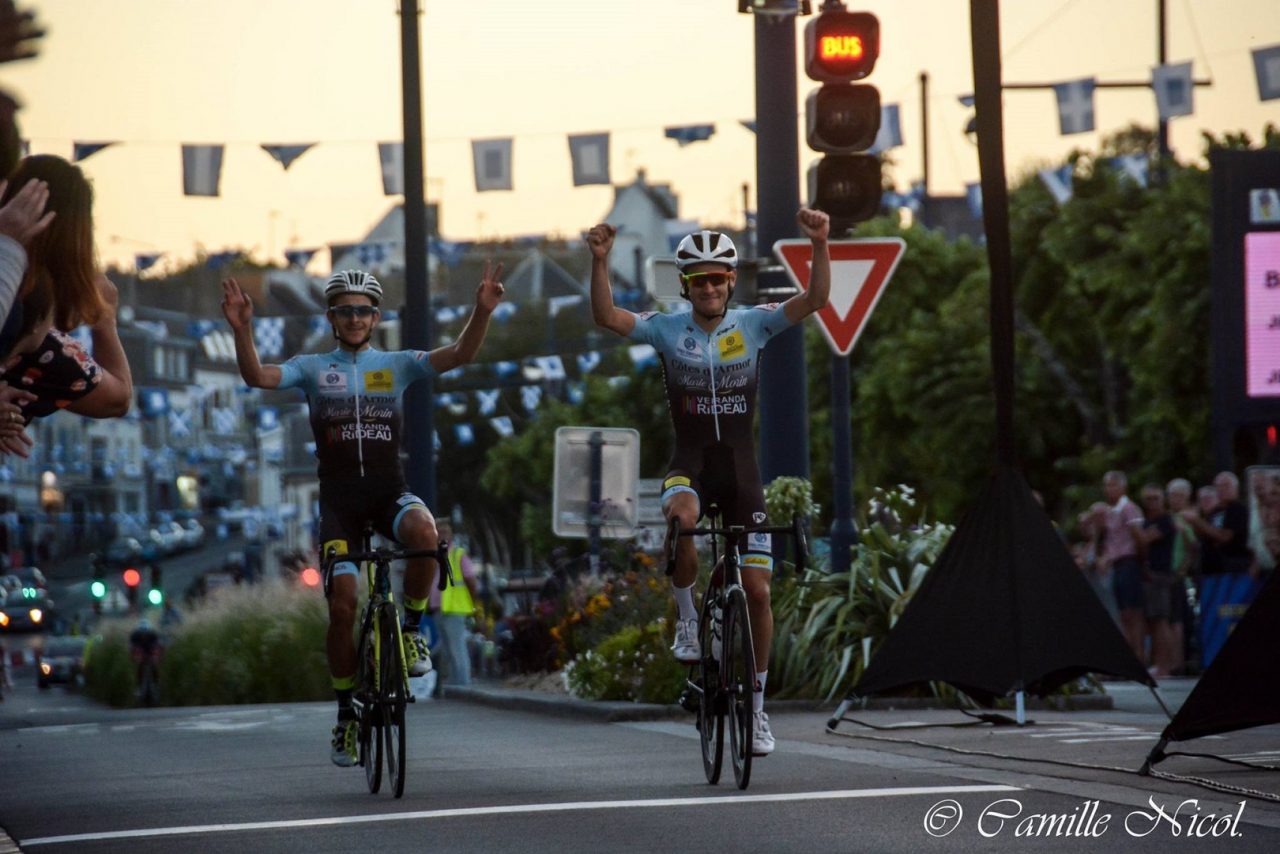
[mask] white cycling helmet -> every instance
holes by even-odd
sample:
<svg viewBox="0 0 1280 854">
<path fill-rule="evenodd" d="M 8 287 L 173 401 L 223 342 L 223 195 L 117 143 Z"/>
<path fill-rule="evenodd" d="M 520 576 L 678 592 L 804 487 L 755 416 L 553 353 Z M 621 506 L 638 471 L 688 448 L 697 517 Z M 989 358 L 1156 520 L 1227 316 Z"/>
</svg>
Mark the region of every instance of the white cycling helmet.
<svg viewBox="0 0 1280 854">
<path fill-rule="evenodd" d="M 330 303 L 338 296 L 345 294 L 359 294 L 367 296 L 373 301 L 374 305 L 378 305 L 383 295 L 382 286 L 374 276 L 363 271 L 355 270 L 335 271 L 327 282 L 325 289 L 326 301 Z"/>
<path fill-rule="evenodd" d="M 738 262 L 738 255 L 733 243 L 727 235 L 716 231 L 702 230 L 684 237 L 678 245 L 675 254 L 675 262 L 678 270 L 682 273 L 695 264 L 711 262 L 725 265 L 731 269 L 736 269 Z"/>
</svg>

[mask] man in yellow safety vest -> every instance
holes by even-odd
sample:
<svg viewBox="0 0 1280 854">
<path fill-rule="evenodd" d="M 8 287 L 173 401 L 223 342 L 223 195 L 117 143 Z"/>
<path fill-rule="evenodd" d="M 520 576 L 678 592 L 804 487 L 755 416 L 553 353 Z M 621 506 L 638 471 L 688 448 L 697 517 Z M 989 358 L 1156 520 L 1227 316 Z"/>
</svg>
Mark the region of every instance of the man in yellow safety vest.
<svg viewBox="0 0 1280 854">
<path fill-rule="evenodd" d="M 436 608 L 435 619 L 440 634 L 443 653 L 442 685 L 466 685 L 470 683 L 471 663 L 467 640 L 470 633 L 466 619 L 474 614 L 477 590 L 474 567 L 465 549 L 454 541 L 452 526 L 447 519 L 437 519 L 437 527 L 441 538 L 449 543 L 448 558 L 452 572 L 453 581 L 443 593 L 433 587 L 431 594 L 432 604 Z"/>
</svg>

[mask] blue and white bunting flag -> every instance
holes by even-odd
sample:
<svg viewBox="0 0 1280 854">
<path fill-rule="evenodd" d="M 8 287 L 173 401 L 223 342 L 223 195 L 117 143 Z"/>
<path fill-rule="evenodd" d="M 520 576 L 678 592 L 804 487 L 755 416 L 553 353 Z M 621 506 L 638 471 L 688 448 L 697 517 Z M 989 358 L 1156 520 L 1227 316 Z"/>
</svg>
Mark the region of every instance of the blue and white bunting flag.
<svg viewBox="0 0 1280 854">
<path fill-rule="evenodd" d="M 694 142 L 708 140 L 715 134 L 715 124 L 701 124 L 699 125 L 677 126 L 665 127 L 664 136 L 669 139 L 675 139 L 680 147 L 684 147 Z"/>
<path fill-rule="evenodd" d="M 184 195 L 212 197 L 218 196 L 224 146 L 220 145 L 196 145 L 182 144 L 181 149 L 182 155 Z"/>
<path fill-rule="evenodd" d="M 1059 205 L 1065 204 L 1073 196 L 1073 169 L 1070 164 L 1066 164 L 1053 170 L 1048 168 L 1039 170 L 1039 176 Z"/>
<path fill-rule="evenodd" d="M 520 366 L 518 362 L 512 361 L 500 361 L 493 364 L 493 372 L 499 377 L 503 378 L 511 376 L 519 372 Z"/>
<path fill-rule="evenodd" d="M 214 407 L 209 411 L 214 433 L 222 435 L 232 434 L 238 430 L 240 423 L 239 415 L 233 407 Z"/>
<path fill-rule="evenodd" d="M 634 366 L 644 368 L 658 365 L 658 358 L 656 350 L 651 344 L 636 344 L 628 347 L 628 353 Z"/>
<path fill-rule="evenodd" d="M 322 314 L 309 316 L 308 327 L 309 334 L 313 335 L 329 331 L 331 325 L 326 315 Z"/>
<path fill-rule="evenodd" d="M 600 364 L 602 357 L 598 351 L 588 351 L 577 354 L 577 362 L 580 373 L 589 373 Z"/>
<path fill-rule="evenodd" d="M 1096 86 L 1096 78 L 1085 78 L 1052 86 L 1056 95 L 1059 115 L 1060 133 L 1066 135 L 1093 131 L 1095 127 L 1094 110 L 1094 90 Z"/>
<path fill-rule="evenodd" d="M 1253 60 L 1259 97 L 1261 101 L 1280 99 L 1280 45 L 1254 49 L 1251 53 Z"/>
<path fill-rule="evenodd" d="M 585 398 L 585 383 L 581 381 L 572 381 L 566 384 L 566 391 L 568 399 L 573 405 L 580 405 Z"/>
<path fill-rule="evenodd" d="M 880 128 L 873 144 L 869 151 L 873 153 L 879 153 L 903 145 L 900 121 L 900 104 L 886 104 L 881 106 Z"/>
<path fill-rule="evenodd" d="M 926 189 L 923 181 L 916 181 L 911 184 L 909 192 L 905 195 L 906 205 L 914 214 L 918 214 L 926 198 Z"/>
<path fill-rule="evenodd" d="M 500 394 L 500 389 L 484 390 L 476 390 L 476 396 L 479 414 L 483 416 L 491 416 L 496 410 Z"/>
<path fill-rule="evenodd" d="M 966 184 L 966 199 L 968 203 L 969 209 L 973 217 L 978 220 L 983 220 L 983 205 L 982 188 L 980 182 Z"/>
<path fill-rule="evenodd" d="M 261 144 L 260 147 L 269 154 L 287 171 L 294 161 L 317 143 L 302 143 L 300 144 Z"/>
<path fill-rule="evenodd" d="M 518 312 L 518 308 L 516 304 L 511 302 L 502 302 L 493 310 L 492 317 L 502 322 L 508 321 Z"/>
<path fill-rule="evenodd" d="M 631 377 L 627 375 L 618 375 L 608 379 L 607 384 L 612 388 L 616 389 L 625 388 L 629 386 L 631 382 Z"/>
<path fill-rule="evenodd" d="M 1155 94 L 1159 119 L 1163 120 L 1193 114 L 1194 88 L 1192 76 L 1192 62 L 1162 65 L 1152 69 L 1152 87 Z"/>
<path fill-rule="evenodd" d="M 513 145 L 512 137 L 472 141 L 475 188 L 477 192 L 509 190 L 513 190 L 513 171 L 512 167 Z"/>
<path fill-rule="evenodd" d="M 242 253 L 238 250 L 229 250 L 221 252 L 212 253 L 207 256 L 205 263 L 207 268 L 214 270 L 218 270 L 226 266 L 238 258 Z"/>
<path fill-rule="evenodd" d="M 499 416 L 490 419 L 490 424 L 495 431 L 504 438 L 514 435 L 514 427 L 510 416 Z"/>
<path fill-rule="evenodd" d="M 611 184 L 609 156 L 609 133 L 604 133 L 569 135 L 568 142 L 571 155 L 573 186 L 604 184 Z"/>
<path fill-rule="evenodd" d="M 280 317 L 254 318 L 254 337 L 256 346 L 260 355 L 269 358 L 277 358 L 282 355 L 284 347 L 284 318 Z"/>
<path fill-rule="evenodd" d="M 258 409 L 257 416 L 257 429 L 260 431 L 269 431 L 279 427 L 279 412 L 277 407 L 263 406 Z"/>
<path fill-rule="evenodd" d="M 445 324 L 451 323 L 460 318 L 466 315 L 466 309 L 462 307 L 448 306 L 442 306 L 435 311 L 435 318 L 438 323 Z"/>
<path fill-rule="evenodd" d="M 374 241 L 359 244 L 353 249 L 361 266 L 365 268 L 379 266 L 385 263 L 390 255 L 390 246 L 387 242 Z"/>
<path fill-rule="evenodd" d="M 549 355 L 545 356 L 535 357 L 534 362 L 542 372 L 543 379 L 547 381 L 556 381 L 565 379 L 566 373 L 563 363 L 559 355 Z"/>
<path fill-rule="evenodd" d="M 757 133 L 758 122 L 753 119 L 743 119 L 738 122 L 744 128 L 753 133 Z"/>
<path fill-rule="evenodd" d="M 163 251 L 153 253 L 141 253 L 135 254 L 135 268 L 136 272 L 140 273 L 148 269 L 156 263 L 164 255 Z"/>
<path fill-rule="evenodd" d="M 470 241 L 448 241 L 433 236 L 429 238 L 428 246 L 429 252 L 450 269 L 454 268 L 461 262 L 472 245 Z"/>
<path fill-rule="evenodd" d="M 169 410 L 169 400 L 167 390 L 155 388 L 146 388 L 139 391 L 138 399 L 141 412 L 144 418 L 152 418 L 166 414 Z"/>
<path fill-rule="evenodd" d="M 216 330 L 219 326 L 218 322 L 210 319 L 196 319 L 188 322 L 187 327 L 188 335 L 198 340 Z"/>
<path fill-rule="evenodd" d="M 556 317 L 561 310 L 581 304 L 585 301 L 585 297 L 581 294 L 564 295 L 551 297 L 548 301 L 548 310 L 551 317 Z"/>
<path fill-rule="evenodd" d="M 471 424 L 462 423 L 454 425 L 455 436 L 459 445 L 466 446 L 473 444 L 474 440 L 474 432 Z"/>
<path fill-rule="evenodd" d="M 168 416 L 168 438 L 173 439 L 189 438 L 191 434 L 191 420 L 189 411 L 174 408 L 169 411 Z"/>
<path fill-rule="evenodd" d="M 384 195 L 400 195 L 405 192 L 403 172 L 403 142 L 380 142 L 378 146 L 379 157 Z"/>
<path fill-rule="evenodd" d="M 292 266 L 304 269 L 319 249 L 315 248 L 310 249 L 285 249 L 284 255 L 288 263 Z"/>
<path fill-rule="evenodd" d="M 1148 186 L 1149 178 L 1149 159 L 1147 155 L 1134 153 L 1123 155 L 1109 159 L 1108 163 L 1125 178 L 1131 180 L 1139 186 L 1144 188 Z"/>
<path fill-rule="evenodd" d="M 542 387 L 535 385 L 531 385 L 521 387 L 521 393 L 522 403 L 527 412 L 532 413 L 536 411 L 539 407 L 542 396 Z"/>
<path fill-rule="evenodd" d="M 102 142 L 73 142 L 73 153 L 72 162 L 79 162 L 87 159 L 94 154 L 108 147 L 116 144 L 116 141 L 106 141 Z"/>
</svg>

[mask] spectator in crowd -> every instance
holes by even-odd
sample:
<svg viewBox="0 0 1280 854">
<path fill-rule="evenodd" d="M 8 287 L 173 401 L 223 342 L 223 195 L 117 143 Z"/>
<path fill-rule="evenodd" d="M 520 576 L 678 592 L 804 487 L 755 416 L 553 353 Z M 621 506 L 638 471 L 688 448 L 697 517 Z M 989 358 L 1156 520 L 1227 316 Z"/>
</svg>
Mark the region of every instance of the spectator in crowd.
<svg viewBox="0 0 1280 854">
<path fill-rule="evenodd" d="M 1145 619 L 1138 532 L 1142 523 L 1142 511 L 1127 497 L 1127 478 L 1122 471 L 1108 471 L 1103 478 L 1104 507 L 1092 509 L 1090 521 L 1094 530 L 1101 532 L 1098 562 L 1099 576 L 1104 582 L 1109 579 L 1119 616 L 1120 627 L 1127 641 L 1140 661 L 1145 658 Z"/>
<path fill-rule="evenodd" d="M 1167 483 L 1166 492 L 1168 505 L 1175 527 L 1175 535 L 1171 559 L 1174 575 L 1172 607 L 1169 620 L 1172 645 L 1170 663 L 1170 673 L 1177 674 L 1184 672 L 1187 655 L 1187 642 L 1192 635 L 1193 612 L 1188 597 L 1188 589 L 1198 561 L 1199 551 L 1198 540 L 1189 522 L 1181 515 L 1183 511 L 1191 507 L 1193 491 L 1189 480 L 1177 478 Z"/>
<path fill-rule="evenodd" d="M 439 538 L 448 542 L 448 558 L 453 580 L 442 593 L 433 584 L 430 596 L 430 610 L 435 614 L 436 624 L 441 636 L 444 664 L 441 680 L 443 685 L 468 685 L 471 680 L 471 658 L 468 646 L 470 634 L 466 621 L 474 615 L 477 590 L 475 568 L 464 547 L 454 541 L 451 521 L 437 518 L 436 524 Z"/>
<path fill-rule="evenodd" d="M 1195 531 L 1201 546 L 1201 574 L 1206 576 L 1223 573 L 1248 573 L 1255 570 L 1248 542 L 1249 521 L 1247 507 L 1238 500 L 1239 480 L 1233 472 L 1223 471 L 1214 478 L 1213 489 L 1218 502 L 1206 513 L 1203 497 L 1200 512 L 1183 510 L 1183 517 Z"/>
<path fill-rule="evenodd" d="M 1171 675 L 1174 665 L 1172 649 L 1174 642 L 1170 627 L 1173 610 L 1174 588 L 1173 550 L 1176 534 L 1175 524 L 1165 505 L 1164 492 L 1158 484 L 1147 484 L 1142 488 L 1141 496 L 1144 518 L 1138 534 L 1144 558 L 1143 579 L 1144 612 L 1147 622 L 1147 632 L 1151 639 L 1150 674 L 1160 679 Z"/>
<path fill-rule="evenodd" d="M 1255 563 L 1256 571 L 1260 576 L 1274 571 L 1280 552 L 1280 472 L 1272 470 L 1254 470 L 1251 477 L 1252 504 L 1249 508 L 1249 544 Z"/>
</svg>

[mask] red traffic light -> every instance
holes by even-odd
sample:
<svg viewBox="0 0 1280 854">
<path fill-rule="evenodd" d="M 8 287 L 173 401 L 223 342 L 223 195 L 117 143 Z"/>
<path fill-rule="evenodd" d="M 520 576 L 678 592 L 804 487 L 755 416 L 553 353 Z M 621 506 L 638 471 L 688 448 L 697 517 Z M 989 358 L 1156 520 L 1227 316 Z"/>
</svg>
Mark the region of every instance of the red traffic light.
<svg viewBox="0 0 1280 854">
<path fill-rule="evenodd" d="M 128 568 L 123 573 L 123 581 L 127 587 L 135 588 L 140 584 L 141 576 L 138 570 L 134 568 Z"/>
<path fill-rule="evenodd" d="M 806 56 L 806 73 L 810 78 L 823 82 L 850 82 L 864 78 L 873 71 L 879 52 L 879 24 L 875 15 L 865 12 L 849 12 L 839 7 L 822 12 L 808 23 L 805 30 Z"/>
<path fill-rule="evenodd" d="M 315 587 L 319 585 L 321 580 L 321 576 L 317 569 L 310 567 L 305 567 L 300 574 L 300 578 L 304 585 L 311 587 Z"/>
</svg>

